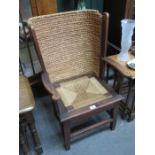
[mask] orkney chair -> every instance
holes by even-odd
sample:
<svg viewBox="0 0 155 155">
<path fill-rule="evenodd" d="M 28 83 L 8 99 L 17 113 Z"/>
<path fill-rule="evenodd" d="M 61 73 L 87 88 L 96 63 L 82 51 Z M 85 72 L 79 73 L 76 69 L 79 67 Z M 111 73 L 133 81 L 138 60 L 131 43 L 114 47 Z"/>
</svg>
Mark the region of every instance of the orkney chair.
<svg viewBox="0 0 155 155">
<path fill-rule="evenodd" d="M 29 24 L 34 40 L 42 65 L 43 71 L 42 76 L 42 80 L 45 87 L 51 94 L 57 112 L 56 112 L 61 124 L 64 138 L 64 145 L 66 149 L 70 149 L 70 145 L 71 141 L 101 128 L 108 124 L 110 125 L 111 129 L 115 128 L 118 110 L 119 102 L 122 98 L 121 96 L 116 94 L 113 90 L 106 85 L 102 78 L 103 66 L 102 58 L 106 54 L 106 50 L 109 14 L 107 13 L 100 14 L 97 10 L 86 10 L 82 11 L 74 11 L 40 16 L 29 19 Z M 76 131 L 75 129 L 76 125 L 85 120 L 99 115 L 105 111 L 109 117 L 101 119 L 85 127 L 81 126 Z"/>
</svg>

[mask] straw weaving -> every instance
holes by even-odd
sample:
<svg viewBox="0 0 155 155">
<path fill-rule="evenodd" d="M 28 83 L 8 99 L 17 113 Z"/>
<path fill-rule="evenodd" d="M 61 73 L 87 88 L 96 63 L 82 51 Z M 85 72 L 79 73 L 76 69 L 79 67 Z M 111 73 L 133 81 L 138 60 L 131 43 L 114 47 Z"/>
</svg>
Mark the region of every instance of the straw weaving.
<svg viewBox="0 0 155 155">
<path fill-rule="evenodd" d="M 62 101 L 63 101 L 65 106 L 73 106 L 74 108 L 78 108 L 90 104 L 104 100 L 107 96 L 107 90 L 93 77 L 90 78 L 86 76 L 82 77 L 77 79 L 62 83 L 60 83 L 60 87 L 56 89 L 61 97 Z"/>
<path fill-rule="evenodd" d="M 94 72 L 99 76 L 100 55 L 101 51 L 101 35 L 102 19 L 102 15 L 98 11 L 92 10 L 88 10 L 84 11 L 72 11 L 63 13 L 53 14 L 36 17 L 34 17 L 29 20 L 29 24 L 33 30 L 35 30 L 36 37 L 45 67 L 48 74 L 51 82 L 55 82 L 59 81 L 79 75 L 85 74 L 90 72 Z"/>
</svg>

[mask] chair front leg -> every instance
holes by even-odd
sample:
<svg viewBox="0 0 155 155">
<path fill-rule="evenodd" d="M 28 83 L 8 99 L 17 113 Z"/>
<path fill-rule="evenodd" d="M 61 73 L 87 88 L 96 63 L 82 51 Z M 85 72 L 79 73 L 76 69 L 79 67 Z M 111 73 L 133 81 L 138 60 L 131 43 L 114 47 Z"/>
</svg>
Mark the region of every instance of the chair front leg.
<svg viewBox="0 0 155 155">
<path fill-rule="evenodd" d="M 69 123 L 68 121 L 64 122 L 63 123 L 63 127 L 64 141 L 64 145 L 66 150 L 69 150 L 70 148 L 71 134 L 70 136 L 71 133 Z"/>
</svg>

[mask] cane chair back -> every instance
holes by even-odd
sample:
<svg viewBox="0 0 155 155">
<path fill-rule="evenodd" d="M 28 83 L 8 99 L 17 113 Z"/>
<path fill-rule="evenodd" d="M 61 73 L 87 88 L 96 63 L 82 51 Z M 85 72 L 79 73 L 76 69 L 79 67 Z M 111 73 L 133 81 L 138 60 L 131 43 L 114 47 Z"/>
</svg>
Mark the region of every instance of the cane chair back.
<svg viewBox="0 0 155 155">
<path fill-rule="evenodd" d="M 54 83 L 66 79 L 71 78 L 75 76 L 86 74 L 93 71 L 96 75 L 100 75 L 100 68 L 101 48 L 102 20 L 102 14 L 95 10 L 87 10 L 83 11 L 75 11 L 39 16 L 31 18 L 28 22 L 30 27 L 35 37 L 35 41 L 37 44 L 41 58 L 43 62 L 43 66 L 48 74 L 50 82 Z"/>
</svg>

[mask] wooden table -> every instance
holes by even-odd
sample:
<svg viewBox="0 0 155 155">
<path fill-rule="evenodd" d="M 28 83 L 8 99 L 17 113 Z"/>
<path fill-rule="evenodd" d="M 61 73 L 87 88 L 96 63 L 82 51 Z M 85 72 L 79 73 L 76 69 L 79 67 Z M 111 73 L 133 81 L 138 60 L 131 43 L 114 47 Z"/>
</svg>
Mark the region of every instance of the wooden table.
<svg viewBox="0 0 155 155">
<path fill-rule="evenodd" d="M 127 116 L 129 121 L 134 119 L 135 115 L 135 92 L 134 94 L 131 100 L 133 100 L 129 108 L 129 100 L 131 92 L 134 92 L 135 73 L 135 70 L 130 69 L 127 65 L 127 62 L 120 61 L 117 57 L 117 55 L 113 55 L 111 56 L 110 56 L 103 58 L 104 62 L 109 66 L 113 68 L 116 74 L 116 77 L 114 81 L 114 85 L 113 86 L 118 93 L 120 93 L 121 88 L 123 84 L 123 79 L 126 78 L 129 80 L 128 86 L 128 92 L 126 100 L 126 103 L 122 103 L 120 108 L 123 113 L 123 118 Z M 129 52 L 129 56 L 130 60 L 134 59 L 135 57 L 134 55 Z M 109 73 L 107 71 L 107 78 Z M 117 81 L 117 85 L 116 83 Z"/>
<path fill-rule="evenodd" d="M 35 125 L 35 121 L 33 116 L 32 111 L 34 109 L 35 105 L 35 103 L 31 88 L 29 84 L 29 82 L 27 78 L 23 76 L 20 76 L 19 79 L 19 108 L 20 126 L 19 124 L 20 130 L 19 135 L 20 143 L 22 146 L 24 154 L 28 154 L 29 150 L 29 149 L 26 136 L 26 125 L 28 124 L 29 127 L 32 134 L 33 140 L 35 144 L 35 149 L 38 154 L 42 153 L 43 152 L 42 149 Z"/>
</svg>

